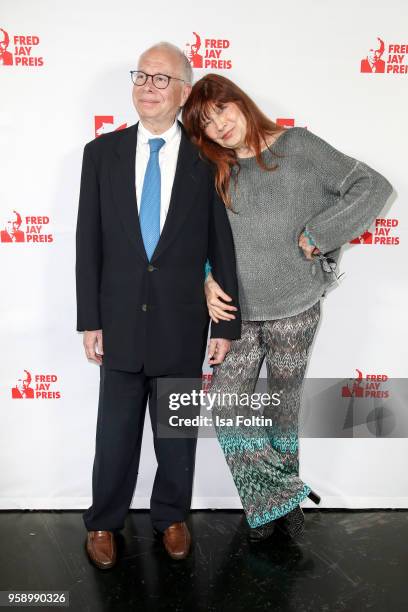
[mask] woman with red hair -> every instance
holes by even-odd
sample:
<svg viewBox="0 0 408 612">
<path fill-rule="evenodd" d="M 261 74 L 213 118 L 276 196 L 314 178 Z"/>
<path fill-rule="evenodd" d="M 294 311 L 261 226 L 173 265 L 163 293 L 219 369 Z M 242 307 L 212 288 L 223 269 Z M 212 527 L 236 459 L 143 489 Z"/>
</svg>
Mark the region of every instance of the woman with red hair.
<svg viewBox="0 0 408 612">
<path fill-rule="evenodd" d="M 265 116 L 250 97 L 230 80 L 220 75 L 208 74 L 195 84 L 183 110 L 183 123 L 192 141 L 214 168 L 216 188 L 227 209 L 235 245 L 242 328 L 241 339 L 233 341 L 224 361 L 213 369 L 211 392 L 249 396 L 253 394 L 262 363 L 266 360 L 269 396 L 275 400 L 263 410 L 264 421 L 249 428 L 242 426 L 242 420 L 232 419 L 232 425 L 215 420 L 217 435 L 238 490 L 250 529 L 250 540 L 257 541 L 267 539 L 277 525 L 293 538 L 304 529 L 304 517 L 299 503 L 308 496 L 317 504 L 321 500 L 299 476 L 298 445 L 298 418 L 302 385 L 310 349 L 320 317 L 320 301 L 336 275 L 335 269 L 341 246 L 363 233 L 381 211 L 392 190 L 390 183 L 380 174 L 364 163 L 342 153 L 305 128 L 284 129 Z M 228 305 L 229 298 L 217 283 L 217 270 L 212 268 L 205 282 L 207 302 L 211 319 L 215 322 L 234 318 L 234 307 Z M 218 404 L 219 416 L 225 419 L 232 416 L 230 407 Z M 232 413 L 236 416 L 240 409 L 235 402 Z"/>
</svg>

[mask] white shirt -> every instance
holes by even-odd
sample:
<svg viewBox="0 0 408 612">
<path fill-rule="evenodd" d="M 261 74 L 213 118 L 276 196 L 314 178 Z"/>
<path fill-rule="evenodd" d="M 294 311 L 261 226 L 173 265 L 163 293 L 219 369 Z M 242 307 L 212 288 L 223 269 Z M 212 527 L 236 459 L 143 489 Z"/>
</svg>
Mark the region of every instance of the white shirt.
<svg viewBox="0 0 408 612">
<path fill-rule="evenodd" d="M 160 231 L 162 231 L 169 207 L 171 194 L 176 168 L 181 137 L 181 129 L 176 119 L 172 126 L 162 134 L 153 134 L 139 121 L 137 138 L 136 157 L 136 192 L 138 211 L 140 214 L 140 207 L 144 177 L 150 154 L 150 147 L 147 140 L 154 138 L 162 138 L 166 141 L 159 151 L 159 162 L 161 177 Z"/>
</svg>

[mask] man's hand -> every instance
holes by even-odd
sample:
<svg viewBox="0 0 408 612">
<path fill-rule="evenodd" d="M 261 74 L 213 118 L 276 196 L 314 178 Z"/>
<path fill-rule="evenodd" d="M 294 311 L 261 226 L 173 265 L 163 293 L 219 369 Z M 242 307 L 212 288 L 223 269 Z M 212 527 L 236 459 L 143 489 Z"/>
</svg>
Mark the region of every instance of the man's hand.
<svg viewBox="0 0 408 612">
<path fill-rule="evenodd" d="M 87 358 L 99 364 L 97 365 L 102 365 L 103 345 L 103 335 L 102 330 L 95 330 L 91 331 L 84 331 L 83 342 L 84 346 L 86 355 Z"/>
<path fill-rule="evenodd" d="M 215 365 L 222 363 L 231 346 L 231 341 L 226 339 L 212 338 L 209 343 L 208 348 L 208 353 L 209 357 L 208 362 L 210 366 Z"/>
</svg>

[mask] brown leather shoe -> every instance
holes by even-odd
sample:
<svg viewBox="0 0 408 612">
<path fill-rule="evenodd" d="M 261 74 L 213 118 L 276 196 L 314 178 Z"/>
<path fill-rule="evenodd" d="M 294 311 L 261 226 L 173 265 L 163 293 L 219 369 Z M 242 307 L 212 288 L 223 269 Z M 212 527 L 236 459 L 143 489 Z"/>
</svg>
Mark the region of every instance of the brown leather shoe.
<svg viewBox="0 0 408 612">
<path fill-rule="evenodd" d="M 163 534 L 163 543 L 166 550 L 171 557 L 176 560 L 183 559 L 188 555 L 190 549 L 191 537 L 187 526 L 185 522 L 176 522 L 168 527 Z"/>
<path fill-rule="evenodd" d="M 89 531 L 88 533 L 86 545 L 86 550 L 90 559 L 99 569 L 108 569 L 114 566 L 116 562 L 116 544 L 113 532 L 111 531 L 97 530 L 99 531 Z"/>
</svg>

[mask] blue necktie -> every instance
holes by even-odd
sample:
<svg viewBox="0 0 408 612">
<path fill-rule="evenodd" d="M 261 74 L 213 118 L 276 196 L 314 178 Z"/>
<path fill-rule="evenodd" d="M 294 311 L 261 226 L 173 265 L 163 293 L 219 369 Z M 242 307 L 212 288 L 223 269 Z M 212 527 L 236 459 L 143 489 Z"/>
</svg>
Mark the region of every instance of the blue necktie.
<svg viewBox="0 0 408 612">
<path fill-rule="evenodd" d="M 161 181 L 160 168 L 158 159 L 158 155 L 161 148 L 165 144 L 165 140 L 160 138 L 149 139 L 150 154 L 144 178 L 141 200 L 139 217 L 142 236 L 147 256 L 150 261 L 160 237 L 160 209 Z"/>
</svg>

